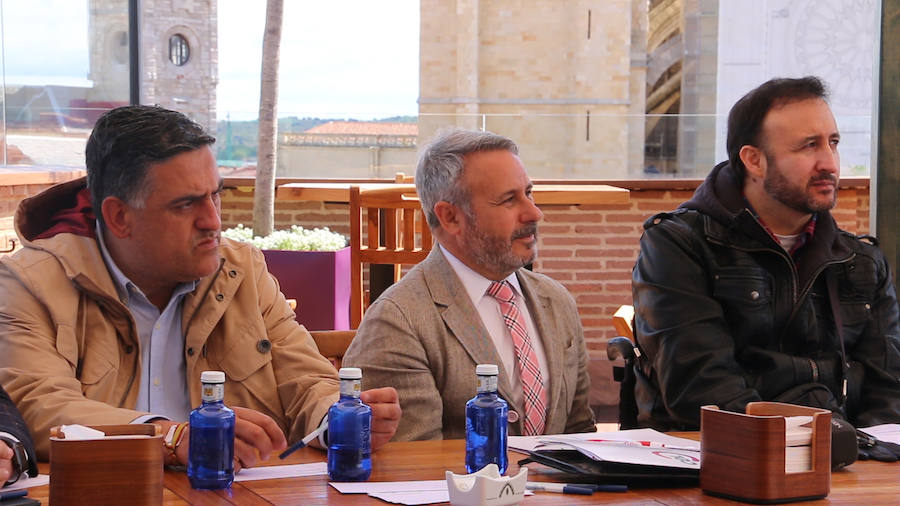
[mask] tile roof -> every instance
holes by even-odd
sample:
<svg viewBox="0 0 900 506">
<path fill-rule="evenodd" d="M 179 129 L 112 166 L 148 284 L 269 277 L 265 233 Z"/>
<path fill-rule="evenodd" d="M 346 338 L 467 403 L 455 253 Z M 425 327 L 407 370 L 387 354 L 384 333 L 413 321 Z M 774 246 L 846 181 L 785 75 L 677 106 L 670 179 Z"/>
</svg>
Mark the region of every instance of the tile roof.
<svg viewBox="0 0 900 506">
<path fill-rule="evenodd" d="M 330 122 L 310 128 L 302 133 L 321 134 L 370 135 L 403 135 L 418 136 L 418 125 L 413 123 L 379 122 L 341 121 L 330 121 Z"/>
</svg>

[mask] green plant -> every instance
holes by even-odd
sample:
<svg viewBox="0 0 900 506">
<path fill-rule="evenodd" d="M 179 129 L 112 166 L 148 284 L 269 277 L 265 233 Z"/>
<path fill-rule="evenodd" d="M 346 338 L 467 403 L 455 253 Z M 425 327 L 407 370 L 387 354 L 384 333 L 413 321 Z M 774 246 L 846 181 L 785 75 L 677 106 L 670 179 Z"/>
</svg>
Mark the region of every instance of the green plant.
<svg viewBox="0 0 900 506">
<path fill-rule="evenodd" d="M 254 236 L 251 228 L 238 224 L 237 227 L 227 229 L 222 232 L 222 236 L 234 240 L 250 243 L 261 249 L 274 250 L 315 251 L 337 251 L 347 246 L 347 241 L 346 237 L 338 233 L 330 231 L 327 227 L 323 228 L 306 229 L 293 224 L 289 230 L 276 230 L 271 234 L 265 237 Z"/>
</svg>

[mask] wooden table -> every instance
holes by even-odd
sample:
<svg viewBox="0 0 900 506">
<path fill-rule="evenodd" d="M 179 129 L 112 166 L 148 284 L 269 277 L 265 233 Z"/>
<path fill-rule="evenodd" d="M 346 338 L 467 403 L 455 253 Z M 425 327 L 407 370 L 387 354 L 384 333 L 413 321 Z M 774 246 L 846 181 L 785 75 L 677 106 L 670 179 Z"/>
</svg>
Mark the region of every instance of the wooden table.
<svg viewBox="0 0 900 506">
<path fill-rule="evenodd" d="M 629 190 L 608 185 L 594 184 L 590 185 L 570 184 L 544 184 L 536 183 L 533 188 L 534 201 L 540 205 L 612 204 L 625 204 L 629 202 Z M 352 183 L 289 183 L 276 187 L 276 200 L 344 202 L 349 202 L 349 189 Z M 385 184 L 360 184 L 359 186 L 376 188 L 382 186 L 394 186 L 395 184 L 387 183 Z"/>
<path fill-rule="evenodd" d="M 166 471 L 164 481 L 164 505 L 196 504 L 203 505 L 229 504 L 248 505 L 345 505 L 388 504 L 364 495 L 342 495 L 329 486 L 325 475 L 308 477 L 235 483 L 230 491 L 196 491 L 191 488 L 184 472 Z M 373 456 L 373 471 L 370 481 L 428 480 L 443 479 L 446 469 L 464 475 L 464 440 L 390 443 Z M 896 504 L 900 498 L 900 463 L 884 463 L 867 461 L 856 463 L 843 470 L 832 473 L 831 494 L 818 504 Z M 539 492 L 524 499 L 522 505 L 615 503 L 624 504 L 740 504 L 735 502 L 704 495 L 698 487 L 691 488 L 631 490 L 625 493 L 596 493 L 592 496 L 565 495 Z M 326 460 L 324 452 L 307 447 L 290 457 L 285 463 L 306 463 Z M 539 465 L 529 464 L 529 481 L 555 481 L 554 470 Z M 29 496 L 48 504 L 49 486 L 30 489 Z M 517 474 L 519 467 L 514 463 L 524 457 L 520 453 L 510 452 L 509 475 Z M 45 463 L 41 465 L 41 472 L 48 472 L 49 465 Z M 696 438 L 696 433 L 680 435 Z M 275 459 L 270 464 L 280 463 Z"/>
</svg>

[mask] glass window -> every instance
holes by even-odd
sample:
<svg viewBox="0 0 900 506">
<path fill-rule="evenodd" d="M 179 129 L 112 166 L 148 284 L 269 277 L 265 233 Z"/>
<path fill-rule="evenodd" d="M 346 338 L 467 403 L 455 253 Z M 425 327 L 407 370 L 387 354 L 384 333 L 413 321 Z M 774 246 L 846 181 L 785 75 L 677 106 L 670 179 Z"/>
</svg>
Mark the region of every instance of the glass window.
<svg viewBox="0 0 900 506">
<path fill-rule="evenodd" d="M 4 70 L 0 90 L 4 113 L 0 120 L 0 129 L 7 140 L 5 149 L 0 150 L 0 164 L 8 166 L 31 165 L 50 167 L 84 167 L 84 145 L 91 128 L 100 114 L 113 107 L 129 103 L 128 0 L 109 0 L 102 2 L 83 0 L 30 0 L 26 2 L 12 0 L 0 0 L 0 23 L 2 27 L 2 53 Z"/>
<path fill-rule="evenodd" d="M 173 34 L 169 40 L 169 59 L 175 66 L 183 66 L 190 60 L 190 50 L 189 45 L 185 37 L 180 34 Z"/>
</svg>

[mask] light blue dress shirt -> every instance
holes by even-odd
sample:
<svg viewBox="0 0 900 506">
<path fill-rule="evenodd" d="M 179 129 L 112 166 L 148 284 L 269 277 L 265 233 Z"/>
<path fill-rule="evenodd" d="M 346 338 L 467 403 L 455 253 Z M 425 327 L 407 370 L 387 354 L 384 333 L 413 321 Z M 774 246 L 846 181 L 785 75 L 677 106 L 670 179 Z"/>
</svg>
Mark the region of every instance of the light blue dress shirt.
<svg viewBox="0 0 900 506">
<path fill-rule="evenodd" d="M 128 307 L 135 321 L 139 337 L 139 346 L 141 355 L 140 384 L 136 410 L 149 412 L 153 415 L 139 417 L 132 422 L 139 423 L 162 417 L 172 420 L 186 420 L 192 408 L 186 378 L 186 366 L 184 356 L 185 337 L 181 326 L 183 301 L 185 296 L 196 288 L 199 280 L 180 284 L 175 289 L 167 305 L 162 312 L 146 297 L 139 287 L 127 278 L 113 261 L 105 244 L 102 230 L 99 221 L 96 226 L 96 233 L 104 261 L 115 285 L 121 302 Z"/>
</svg>

